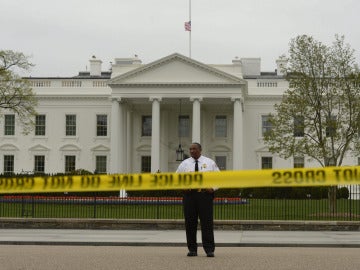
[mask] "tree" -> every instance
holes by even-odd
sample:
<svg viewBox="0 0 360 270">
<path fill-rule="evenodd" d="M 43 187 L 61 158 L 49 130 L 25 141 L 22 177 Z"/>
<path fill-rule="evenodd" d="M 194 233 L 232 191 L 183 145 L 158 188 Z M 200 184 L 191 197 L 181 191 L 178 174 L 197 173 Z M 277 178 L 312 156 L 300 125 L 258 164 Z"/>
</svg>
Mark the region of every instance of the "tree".
<svg viewBox="0 0 360 270">
<path fill-rule="evenodd" d="M 13 113 L 17 116 L 17 120 L 22 127 L 22 133 L 27 134 L 34 128 L 34 117 L 36 114 L 35 108 L 37 104 L 37 100 L 33 92 L 29 81 L 20 77 L 17 73 L 29 70 L 34 65 L 29 62 L 27 57 L 22 53 L 9 50 L 0 50 L 0 112 L 3 111 Z"/>
<path fill-rule="evenodd" d="M 360 92 L 360 82 L 359 69 L 356 63 L 353 50 L 349 45 L 344 43 L 344 37 L 335 36 L 335 40 L 331 46 L 327 46 L 309 36 L 303 35 L 297 37 L 290 42 L 288 63 L 282 68 L 290 87 L 284 94 L 280 104 L 275 105 L 275 113 L 271 114 L 270 121 L 273 127 L 264 137 L 264 141 L 272 153 L 278 153 L 282 158 L 297 157 L 305 157 L 316 161 L 322 166 L 340 166 L 347 154 L 359 154 Z M 329 187 L 329 193 L 330 211 L 336 212 L 336 187 Z"/>
</svg>

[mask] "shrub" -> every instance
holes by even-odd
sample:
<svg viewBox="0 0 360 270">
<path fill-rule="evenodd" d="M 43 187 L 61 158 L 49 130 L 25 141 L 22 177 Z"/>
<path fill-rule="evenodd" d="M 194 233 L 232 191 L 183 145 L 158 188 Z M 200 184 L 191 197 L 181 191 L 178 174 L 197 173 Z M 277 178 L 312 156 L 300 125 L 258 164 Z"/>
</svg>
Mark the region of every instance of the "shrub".
<svg viewBox="0 0 360 270">
<path fill-rule="evenodd" d="M 350 190 L 346 187 L 340 187 L 342 188 L 338 188 L 337 191 L 337 198 L 342 199 L 348 199 L 350 194 L 349 191 Z"/>
</svg>

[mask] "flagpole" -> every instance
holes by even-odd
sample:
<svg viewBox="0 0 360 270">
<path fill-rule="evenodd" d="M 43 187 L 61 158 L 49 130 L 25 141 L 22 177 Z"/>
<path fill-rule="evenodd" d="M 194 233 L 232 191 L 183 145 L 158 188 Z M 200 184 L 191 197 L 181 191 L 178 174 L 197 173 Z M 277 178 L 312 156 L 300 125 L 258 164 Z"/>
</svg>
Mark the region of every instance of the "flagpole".
<svg viewBox="0 0 360 270">
<path fill-rule="evenodd" d="M 191 36 L 192 28 L 190 32 L 189 30 L 189 58 L 191 58 Z M 192 25 L 191 16 L 191 0 L 189 0 L 189 21 Z"/>
</svg>

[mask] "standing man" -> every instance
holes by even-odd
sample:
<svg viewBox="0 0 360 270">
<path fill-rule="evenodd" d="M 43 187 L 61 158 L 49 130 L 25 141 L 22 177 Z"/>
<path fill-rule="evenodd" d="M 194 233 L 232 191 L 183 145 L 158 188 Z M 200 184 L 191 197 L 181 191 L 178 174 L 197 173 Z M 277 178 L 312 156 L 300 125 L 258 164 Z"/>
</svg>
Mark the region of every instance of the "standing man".
<svg viewBox="0 0 360 270">
<path fill-rule="evenodd" d="M 197 256 L 197 233 L 198 217 L 200 220 L 203 247 L 208 257 L 214 257 L 215 244 L 214 240 L 213 221 L 213 210 L 214 188 L 209 188 L 207 189 L 193 189 L 184 191 L 183 202 L 183 207 L 185 219 L 186 235 L 188 250 L 187 256 Z M 182 161 L 177 170 L 176 173 L 189 172 L 193 172 L 197 171 L 202 172 L 215 171 L 219 171 L 219 169 L 214 161 L 211 159 L 201 155 L 202 148 L 199 143 L 192 143 L 189 150 L 191 157 Z"/>
</svg>

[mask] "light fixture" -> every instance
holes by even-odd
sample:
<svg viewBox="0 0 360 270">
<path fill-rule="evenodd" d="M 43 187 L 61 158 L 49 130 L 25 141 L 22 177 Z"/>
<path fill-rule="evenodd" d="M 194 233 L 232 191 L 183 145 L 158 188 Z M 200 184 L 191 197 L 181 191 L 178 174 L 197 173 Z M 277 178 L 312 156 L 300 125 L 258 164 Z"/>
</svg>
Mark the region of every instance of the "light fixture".
<svg viewBox="0 0 360 270">
<path fill-rule="evenodd" d="M 181 145 L 181 141 L 180 126 L 179 126 L 178 131 L 179 139 L 179 145 L 176 151 L 176 161 L 183 161 L 184 159 L 184 150 L 183 150 Z M 181 124 L 180 120 L 181 114 L 181 99 L 179 99 L 179 109 L 178 124 L 180 125 Z"/>
<path fill-rule="evenodd" d="M 177 150 L 176 151 L 176 161 L 183 161 L 184 159 L 184 152 L 181 146 L 181 144 L 179 144 L 179 146 Z"/>
</svg>

